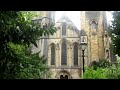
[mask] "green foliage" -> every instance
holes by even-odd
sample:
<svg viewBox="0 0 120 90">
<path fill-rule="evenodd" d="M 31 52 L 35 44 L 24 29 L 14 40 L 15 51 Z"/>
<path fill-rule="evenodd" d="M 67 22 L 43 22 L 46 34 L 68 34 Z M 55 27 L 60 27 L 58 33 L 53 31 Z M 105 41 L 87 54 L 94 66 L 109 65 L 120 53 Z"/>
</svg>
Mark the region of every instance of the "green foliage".
<svg viewBox="0 0 120 90">
<path fill-rule="evenodd" d="M 111 66 L 112 65 L 108 60 L 104 59 L 100 59 L 97 63 L 97 61 L 93 61 L 90 66 L 94 66 L 92 67 L 96 70 L 99 66 L 99 68 L 106 68 Z"/>
<path fill-rule="evenodd" d="M 50 71 L 47 71 L 47 79 L 54 79 L 50 77 L 52 76 L 50 75 L 54 74 Z"/>
<path fill-rule="evenodd" d="M 40 24 L 36 24 L 30 20 L 32 20 L 32 19 L 36 14 L 30 11 L 22 12 L 24 11 L 0 11 L 0 79 L 4 79 L 23 78 L 29 79 L 27 78 L 43 78 L 43 72 L 45 73 L 47 69 L 47 66 L 46 66 L 44 57 L 39 57 L 39 53 L 33 54 L 29 51 L 29 46 L 32 44 L 36 46 L 37 48 L 36 40 L 39 40 L 39 37 L 46 35 L 53 34 L 56 30 L 57 29 L 53 26 L 55 25 L 50 25 L 50 26 L 46 28 L 42 28 Z"/>
<path fill-rule="evenodd" d="M 105 69 L 99 68 L 98 67 L 95 71 L 94 68 L 95 67 L 90 67 L 88 68 L 87 68 L 83 76 L 83 79 L 101 79 L 105 78 L 105 73 L 104 75 Z"/>
<path fill-rule="evenodd" d="M 25 56 L 23 60 L 22 58 L 23 62 L 22 60 L 19 65 L 21 66 L 19 67 L 21 67 L 19 72 L 16 72 L 16 76 L 18 76 L 16 78 L 22 79 L 20 78 L 25 79 L 39 79 L 44 78 L 44 76 L 47 71 L 47 66 L 45 62 L 47 60 L 43 58 L 45 57 L 39 57 L 39 53 L 37 53 L 29 56 Z"/>
<path fill-rule="evenodd" d="M 118 11 L 114 11 L 113 14 L 113 19 L 112 24 L 113 25 L 109 26 L 109 30 L 111 31 L 111 35 L 113 43 L 114 48 L 113 46 L 114 52 L 114 53 L 119 55 L 120 57 L 120 12 Z"/>
<path fill-rule="evenodd" d="M 108 67 L 102 68 L 104 67 L 98 67 L 95 69 L 94 70 L 94 65 L 90 67 L 87 68 L 83 76 L 83 79 L 120 79 L 120 58 L 117 62 L 117 64 L 113 64 Z"/>
<path fill-rule="evenodd" d="M 107 68 L 106 77 L 109 79 L 120 79 L 120 59 L 118 59 L 116 64 L 114 64 L 109 68 Z"/>
<path fill-rule="evenodd" d="M 14 73 L 15 77 L 13 78 L 22 79 L 36 79 L 43 78 L 45 71 L 46 73 L 47 68 L 46 63 L 46 59 L 43 57 L 45 56 L 39 57 L 39 52 L 34 54 L 32 54 L 28 51 L 27 50 L 25 47 L 25 46 L 17 44 L 9 43 L 8 44 L 8 45 L 12 53 L 13 51 L 14 55 L 13 57 L 17 59 L 15 60 L 18 60 L 16 65 L 13 65 L 15 68 L 12 70 L 17 72 Z M 14 63 L 10 63 L 8 67 L 12 67 L 10 66 Z"/>
<path fill-rule="evenodd" d="M 105 59 L 101 60 L 100 60 L 98 64 L 98 67 L 103 68 L 107 68 L 111 66 L 112 64 L 107 60 L 103 60 Z"/>
</svg>

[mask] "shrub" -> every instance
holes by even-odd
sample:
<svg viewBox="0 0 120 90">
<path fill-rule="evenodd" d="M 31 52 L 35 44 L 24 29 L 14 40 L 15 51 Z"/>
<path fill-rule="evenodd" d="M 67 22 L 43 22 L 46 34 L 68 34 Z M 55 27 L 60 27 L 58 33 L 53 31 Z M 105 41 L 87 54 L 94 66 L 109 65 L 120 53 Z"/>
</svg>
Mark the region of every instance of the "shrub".
<svg viewBox="0 0 120 90">
<path fill-rule="evenodd" d="M 90 65 L 90 67 L 93 66 L 94 68 L 95 71 L 97 68 L 97 67 L 102 68 L 106 68 L 111 66 L 112 65 L 108 60 L 104 59 L 100 59 L 97 63 L 97 61 L 93 61 Z"/>
<path fill-rule="evenodd" d="M 101 79 L 105 78 L 105 69 L 99 68 L 98 67 L 95 71 L 93 65 L 92 67 L 88 67 L 83 75 L 83 79 Z"/>
</svg>

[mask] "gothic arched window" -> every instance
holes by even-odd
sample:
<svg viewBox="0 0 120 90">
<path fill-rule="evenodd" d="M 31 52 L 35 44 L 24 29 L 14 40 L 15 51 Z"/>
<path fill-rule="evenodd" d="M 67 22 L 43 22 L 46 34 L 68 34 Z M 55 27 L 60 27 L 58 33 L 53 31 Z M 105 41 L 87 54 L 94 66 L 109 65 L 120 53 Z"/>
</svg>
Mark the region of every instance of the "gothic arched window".
<svg viewBox="0 0 120 90">
<path fill-rule="evenodd" d="M 78 47 L 75 43 L 74 50 L 74 65 L 78 65 Z"/>
<path fill-rule="evenodd" d="M 65 36 L 66 34 L 66 22 L 62 22 L 62 36 Z"/>
<path fill-rule="evenodd" d="M 52 44 L 51 49 L 51 65 L 55 65 L 55 46 L 56 45 Z"/>
<path fill-rule="evenodd" d="M 96 29 L 97 27 L 97 22 L 95 21 L 91 21 L 91 29 Z"/>
<path fill-rule="evenodd" d="M 61 53 L 61 57 L 62 61 L 61 59 L 61 65 L 66 65 L 67 63 L 67 49 L 66 42 L 64 40 L 62 44 L 62 48 L 61 51 L 62 49 Z"/>
</svg>

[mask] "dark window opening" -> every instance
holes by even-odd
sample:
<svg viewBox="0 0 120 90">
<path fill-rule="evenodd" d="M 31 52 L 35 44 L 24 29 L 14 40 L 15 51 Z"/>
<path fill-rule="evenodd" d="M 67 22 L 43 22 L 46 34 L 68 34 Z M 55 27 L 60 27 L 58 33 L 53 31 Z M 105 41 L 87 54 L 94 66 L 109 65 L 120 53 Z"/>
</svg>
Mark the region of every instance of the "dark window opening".
<svg viewBox="0 0 120 90">
<path fill-rule="evenodd" d="M 51 65 L 55 65 L 55 48 L 54 44 L 52 44 L 51 51 Z"/>
<path fill-rule="evenodd" d="M 61 59 L 61 65 L 66 65 L 67 63 L 67 48 L 65 40 L 62 44 L 62 46 L 61 57 L 62 61 Z"/>
<path fill-rule="evenodd" d="M 62 25 L 62 34 L 63 36 L 66 35 L 66 22 L 63 22 Z"/>
<path fill-rule="evenodd" d="M 60 75 L 60 79 L 68 79 L 68 75 L 65 75 L 65 77 L 62 75 Z"/>
<path fill-rule="evenodd" d="M 74 47 L 74 65 L 78 65 L 78 46 L 76 44 Z"/>
</svg>

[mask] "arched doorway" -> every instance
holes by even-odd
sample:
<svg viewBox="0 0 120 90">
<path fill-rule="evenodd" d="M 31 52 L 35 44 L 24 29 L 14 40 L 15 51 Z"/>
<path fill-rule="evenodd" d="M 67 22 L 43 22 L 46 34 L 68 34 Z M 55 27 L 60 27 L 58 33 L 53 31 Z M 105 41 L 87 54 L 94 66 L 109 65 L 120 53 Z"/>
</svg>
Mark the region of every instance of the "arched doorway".
<svg viewBox="0 0 120 90">
<path fill-rule="evenodd" d="M 58 72 L 56 76 L 57 79 L 71 79 L 71 76 L 69 72 L 65 70 L 62 70 Z"/>
<path fill-rule="evenodd" d="M 68 79 L 68 75 L 62 76 L 64 75 L 60 75 L 60 79 Z"/>
</svg>

